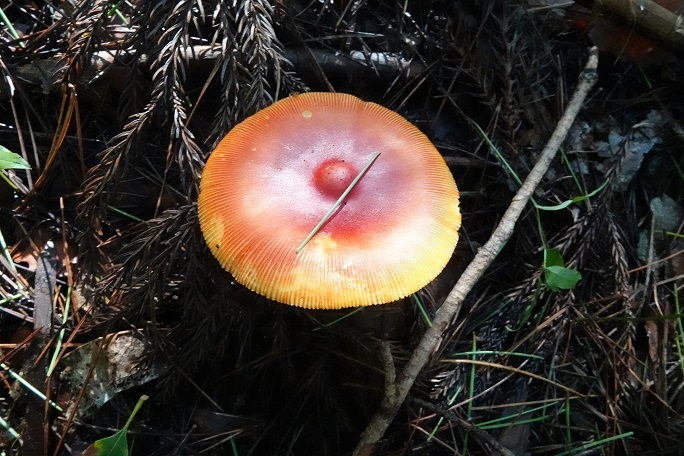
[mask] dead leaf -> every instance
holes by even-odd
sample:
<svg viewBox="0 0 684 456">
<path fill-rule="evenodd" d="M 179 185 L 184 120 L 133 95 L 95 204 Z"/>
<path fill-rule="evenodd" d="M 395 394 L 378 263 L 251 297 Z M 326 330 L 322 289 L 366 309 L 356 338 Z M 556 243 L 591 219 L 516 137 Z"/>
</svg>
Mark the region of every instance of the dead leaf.
<svg viewBox="0 0 684 456">
<path fill-rule="evenodd" d="M 138 332 L 126 331 L 108 335 L 104 338 L 96 339 L 81 346 L 63 358 L 59 366 L 65 366 L 60 376 L 69 386 L 70 391 L 64 401 L 66 406 L 73 407 L 73 399 L 78 395 L 81 388 L 85 388 L 85 393 L 79 405 L 79 415 L 86 415 L 113 398 L 119 393 L 133 387 L 141 385 L 160 376 L 166 371 L 166 367 L 159 364 L 141 364 L 140 360 L 146 349 L 145 339 Z M 91 367 L 93 362 L 92 373 L 89 378 Z"/>
</svg>

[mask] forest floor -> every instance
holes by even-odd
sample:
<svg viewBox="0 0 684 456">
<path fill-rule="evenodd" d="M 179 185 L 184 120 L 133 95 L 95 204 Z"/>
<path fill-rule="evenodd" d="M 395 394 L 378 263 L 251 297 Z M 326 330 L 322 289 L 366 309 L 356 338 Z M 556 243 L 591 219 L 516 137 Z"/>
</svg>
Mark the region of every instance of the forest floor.
<svg viewBox="0 0 684 456">
<path fill-rule="evenodd" d="M 215 1 L 192 0 L 128 1 L 76 0 L 62 3 L 6 0 L 0 2 L 0 248 L 0 445 L 6 455 L 109 454 L 92 444 L 123 429 L 135 406 L 145 399 L 126 429 L 130 455 L 351 455 L 371 418 L 380 412 L 388 376 L 404 367 L 466 266 L 490 237 L 551 136 L 574 91 L 594 45 L 600 49 L 596 81 L 548 171 L 494 261 L 468 293 L 387 429 L 374 447 L 376 455 L 647 455 L 684 454 L 684 50 L 674 28 L 681 1 L 645 1 L 637 13 L 632 1 L 423 0 Z M 218 141 L 240 121 L 280 99 L 308 91 L 348 93 L 396 111 L 425 133 L 443 156 L 459 187 L 462 224 L 458 246 L 446 269 L 430 285 L 400 302 L 350 310 L 306 310 L 267 300 L 239 284 L 215 261 L 199 230 L 197 201 L 203 165 Z"/>
</svg>

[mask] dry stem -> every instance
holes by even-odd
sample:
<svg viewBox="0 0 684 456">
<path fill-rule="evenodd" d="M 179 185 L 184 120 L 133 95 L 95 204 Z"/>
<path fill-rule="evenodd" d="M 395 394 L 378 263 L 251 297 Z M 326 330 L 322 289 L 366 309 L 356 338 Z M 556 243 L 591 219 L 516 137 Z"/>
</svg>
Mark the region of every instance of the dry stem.
<svg viewBox="0 0 684 456">
<path fill-rule="evenodd" d="M 384 434 L 389 425 L 395 417 L 417 377 L 438 345 L 444 332 L 459 312 L 463 300 L 494 259 L 502 247 L 512 234 L 516 223 L 531 196 L 545 174 L 574 121 L 597 77 L 598 51 L 595 47 L 590 50 L 589 59 L 580 76 L 576 90 L 556 128 L 536 164 L 521 187 L 513 198 L 501 221 L 487 242 L 479 251 L 460 278 L 437 313 L 431 327 L 427 330 L 402 371 L 394 383 L 394 391 L 388 391 L 375 414 L 364 431 L 354 452 L 358 456 L 372 454 L 375 445 Z"/>
</svg>

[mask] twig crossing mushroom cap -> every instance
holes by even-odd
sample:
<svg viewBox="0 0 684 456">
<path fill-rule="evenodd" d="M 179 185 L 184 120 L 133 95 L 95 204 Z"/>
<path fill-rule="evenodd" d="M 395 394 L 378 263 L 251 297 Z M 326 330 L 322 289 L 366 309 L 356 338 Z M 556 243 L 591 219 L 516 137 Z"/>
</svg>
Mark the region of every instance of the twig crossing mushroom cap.
<svg viewBox="0 0 684 456">
<path fill-rule="evenodd" d="M 279 302 L 307 308 L 332 309 L 386 303 L 405 297 L 425 286 L 444 268 L 456 246 L 461 219 L 456 184 L 442 157 L 424 134 L 397 113 L 347 94 L 307 93 L 284 99 L 248 118 L 233 128 L 220 142 L 208 160 L 202 176 L 198 205 L 201 230 L 210 250 L 224 268 L 249 289 Z M 379 156 L 333 215 L 298 254 L 296 249 L 377 151 Z"/>
</svg>

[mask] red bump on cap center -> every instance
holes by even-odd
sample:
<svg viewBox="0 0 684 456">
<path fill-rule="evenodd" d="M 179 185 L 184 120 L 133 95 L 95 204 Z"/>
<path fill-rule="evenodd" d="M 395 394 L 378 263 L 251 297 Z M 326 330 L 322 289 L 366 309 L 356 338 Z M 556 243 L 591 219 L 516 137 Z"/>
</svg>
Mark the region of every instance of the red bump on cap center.
<svg viewBox="0 0 684 456">
<path fill-rule="evenodd" d="M 313 182 L 317 190 L 325 195 L 335 199 L 339 198 L 352 182 L 358 173 L 355 167 L 349 163 L 338 159 L 330 159 L 320 164 L 314 171 Z"/>
</svg>

